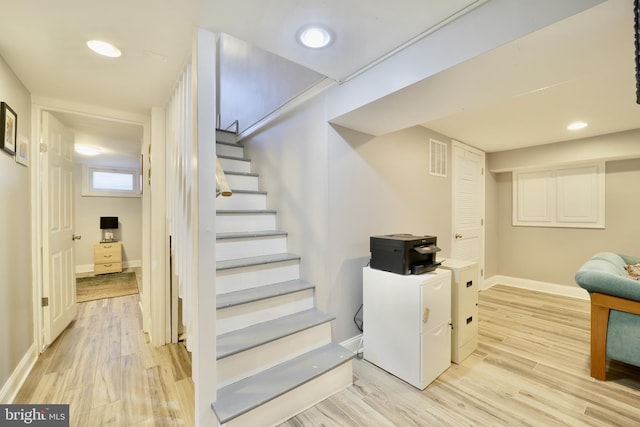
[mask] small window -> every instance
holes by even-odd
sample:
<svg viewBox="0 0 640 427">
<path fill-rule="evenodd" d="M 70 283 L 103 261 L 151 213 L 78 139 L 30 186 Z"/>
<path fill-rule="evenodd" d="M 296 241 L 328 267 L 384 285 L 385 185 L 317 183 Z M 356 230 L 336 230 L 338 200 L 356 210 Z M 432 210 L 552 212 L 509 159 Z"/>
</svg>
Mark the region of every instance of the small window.
<svg viewBox="0 0 640 427">
<path fill-rule="evenodd" d="M 82 196 L 89 196 L 120 197 L 140 197 L 140 176 L 139 171 L 132 169 L 110 168 L 105 168 L 86 166 L 83 169 L 83 187 Z"/>
</svg>

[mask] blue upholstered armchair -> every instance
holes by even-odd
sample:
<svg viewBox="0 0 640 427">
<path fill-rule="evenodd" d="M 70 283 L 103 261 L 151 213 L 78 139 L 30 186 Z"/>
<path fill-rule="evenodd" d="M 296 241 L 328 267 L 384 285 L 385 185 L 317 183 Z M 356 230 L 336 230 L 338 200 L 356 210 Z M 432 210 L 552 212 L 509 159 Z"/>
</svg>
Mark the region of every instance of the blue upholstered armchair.
<svg viewBox="0 0 640 427">
<path fill-rule="evenodd" d="M 626 266 L 640 263 L 640 258 L 607 252 L 602 252 L 595 255 L 578 270 L 575 276 L 576 283 L 589 292 L 591 300 L 591 376 L 600 380 L 606 380 L 606 357 L 640 367 L 640 281 L 628 277 Z"/>
</svg>

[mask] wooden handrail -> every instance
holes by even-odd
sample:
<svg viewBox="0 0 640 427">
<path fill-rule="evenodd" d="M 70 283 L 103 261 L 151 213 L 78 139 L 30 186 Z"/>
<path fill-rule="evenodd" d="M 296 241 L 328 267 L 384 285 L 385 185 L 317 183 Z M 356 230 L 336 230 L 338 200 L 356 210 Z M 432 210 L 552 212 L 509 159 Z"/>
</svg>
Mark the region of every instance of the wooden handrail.
<svg viewBox="0 0 640 427">
<path fill-rule="evenodd" d="M 232 194 L 232 190 L 231 190 L 227 181 L 226 176 L 223 169 L 217 156 L 216 157 L 216 197 L 221 195 L 224 197 L 230 197 Z"/>
</svg>

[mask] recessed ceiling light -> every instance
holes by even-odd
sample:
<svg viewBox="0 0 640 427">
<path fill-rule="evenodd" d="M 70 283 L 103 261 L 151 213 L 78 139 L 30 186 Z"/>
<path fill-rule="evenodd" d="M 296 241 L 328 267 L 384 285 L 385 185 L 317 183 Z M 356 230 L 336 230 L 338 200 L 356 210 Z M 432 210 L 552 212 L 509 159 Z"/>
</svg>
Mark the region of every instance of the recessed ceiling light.
<svg viewBox="0 0 640 427">
<path fill-rule="evenodd" d="M 574 122 L 570 124 L 567 127 L 568 130 L 579 130 L 587 127 L 588 125 L 587 123 L 583 122 Z"/>
<path fill-rule="evenodd" d="M 102 150 L 96 147 L 84 145 L 76 144 L 74 148 L 76 153 L 87 156 L 94 156 L 98 155 L 102 153 Z"/>
<path fill-rule="evenodd" d="M 93 51 L 103 56 L 111 57 L 112 58 L 116 58 L 121 56 L 121 51 L 113 45 L 107 42 L 99 40 L 91 40 L 87 42 L 87 46 Z"/>
<path fill-rule="evenodd" d="M 331 31 L 323 26 L 307 26 L 298 31 L 297 35 L 297 39 L 303 46 L 315 49 L 317 49 L 325 47 L 332 43 L 333 39 Z"/>
</svg>

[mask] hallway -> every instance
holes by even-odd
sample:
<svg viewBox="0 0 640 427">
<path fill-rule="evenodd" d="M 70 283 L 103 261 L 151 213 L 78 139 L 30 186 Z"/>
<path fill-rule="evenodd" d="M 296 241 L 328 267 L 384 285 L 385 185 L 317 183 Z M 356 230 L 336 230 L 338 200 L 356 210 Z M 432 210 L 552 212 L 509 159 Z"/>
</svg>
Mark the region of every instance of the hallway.
<svg viewBox="0 0 640 427">
<path fill-rule="evenodd" d="M 48 349 L 40 356 L 25 383 L 13 403 L 50 404 L 70 404 L 71 426 L 100 426 L 104 425 L 123 426 L 193 426 L 194 390 L 191 378 L 191 357 L 182 344 L 172 344 L 154 348 L 148 341 L 148 336 L 142 332 L 142 323 L 138 294 L 128 296 L 78 303 L 78 316 Z"/>
</svg>

